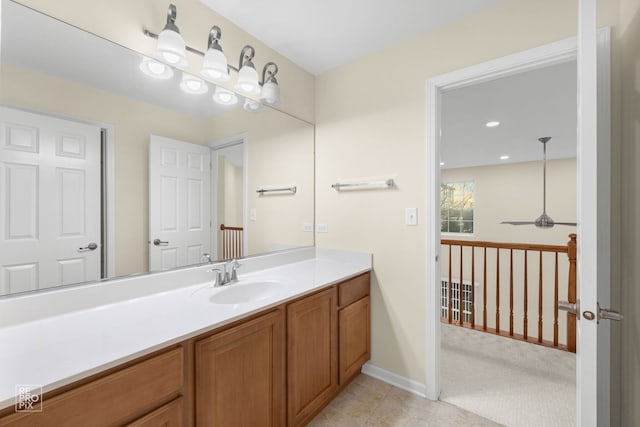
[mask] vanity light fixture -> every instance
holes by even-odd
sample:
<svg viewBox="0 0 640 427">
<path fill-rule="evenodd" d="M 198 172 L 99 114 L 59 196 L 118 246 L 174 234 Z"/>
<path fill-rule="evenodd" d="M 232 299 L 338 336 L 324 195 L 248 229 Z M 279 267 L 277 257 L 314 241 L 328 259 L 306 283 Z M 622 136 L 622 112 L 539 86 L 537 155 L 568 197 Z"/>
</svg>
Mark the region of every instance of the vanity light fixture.
<svg viewBox="0 0 640 427">
<path fill-rule="evenodd" d="M 221 87 L 216 87 L 213 96 L 213 100 L 217 103 L 221 105 L 228 105 L 226 106 L 234 105 L 238 102 L 238 98 L 236 94 L 231 91 Z"/>
<path fill-rule="evenodd" d="M 222 34 L 221 29 L 217 26 L 213 26 L 210 31 L 208 41 L 208 49 L 204 56 L 204 59 L 201 74 L 217 82 L 224 82 L 230 79 L 227 60 L 219 43 Z"/>
<path fill-rule="evenodd" d="M 243 106 L 244 110 L 250 112 L 258 112 L 263 110 L 265 106 L 261 103 L 257 101 L 253 100 L 249 98 L 245 98 L 245 100 Z"/>
<path fill-rule="evenodd" d="M 277 80 L 275 76 L 278 72 L 278 66 L 273 62 L 268 62 L 264 67 L 262 73 L 262 79 L 263 83 L 262 88 L 261 101 L 272 106 L 278 105 L 280 100 L 280 91 Z"/>
<path fill-rule="evenodd" d="M 208 85 L 203 80 L 196 77 L 187 73 L 183 73 L 182 80 L 180 84 L 180 88 L 185 92 L 191 94 L 205 94 L 208 90 Z"/>
<path fill-rule="evenodd" d="M 245 45 L 242 49 L 240 54 L 238 78 L 234 88 L 243 94 L 252 95 L 258 95 L 260 92 L 260 86 L 258 76 L 258 74 L 252 61 L 255 54 L 255 49 L 249 45 Z"/>
<path fill-rule="evenodd" d="M 139 67 L 142 72 L 151 77 L 158 79 L 168 79 L 173 76 L 173 72 L 172 68 L 163 63 L 162 63 L 150 58 L 144 57 Z"/>
<path fill-rule="evenodd" d="M 181 66 L 187 66 L 186 53 L 186 47 L 185 42 L 180 33 L 179 29 L 175 23 L 177 15 L 177 10 L 175 4 L 170 4 L 167 13 L 167 18 L 165 27 L 160 33 L 157 38 L 156 56 L 161 59 L 172 65 Z"/>
<path fill-rule="evenodd" d="M 158 40 L 156 51 L 156 56 L 161 60 L 169 64 L 182 67 L 187 65 L 186 51 L 196 54 L 204 58 L 201 73 L 205 77 L 216 82 L 224 82 L 230 79 L 229 73 L 231 69 L 239 75 L 234 87 L 240 93 L 256 98 L 260 96 L 260 102 L 270 105 L 278 105 L 280 101 L 280 90 L 276 76 L 279 67 L 273 62 L 267 62 L 262 71 L 262 82 L 260 80 L 253 61 L 255 50 L 251 45 L 245 45 L 241 51 L 237 68 L 229 64 L 220 45 L 222 34 L 220 27 L 214 25 L 209 32 L 206 53 L 186 45 L 175 23 L 177 13 L 175 4 L 170 4 L 167 13 L 167 22 L 162 32 L 158 35 L 144 28 L 143 33 L 147 36 Z M 229 94 L 224 94 L 220 97 L 227 98 Z"/>
</svg>

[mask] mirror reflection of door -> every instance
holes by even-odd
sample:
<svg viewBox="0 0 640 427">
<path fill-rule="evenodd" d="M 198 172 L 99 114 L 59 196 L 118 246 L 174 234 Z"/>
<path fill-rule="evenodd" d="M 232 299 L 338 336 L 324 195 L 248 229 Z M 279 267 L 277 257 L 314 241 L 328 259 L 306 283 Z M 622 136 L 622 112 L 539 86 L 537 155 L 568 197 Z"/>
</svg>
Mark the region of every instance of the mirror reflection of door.
<svg viewBox="0 0 640 427">
<path fill-rule="evenodd" d="M 216 203 L 214 208 L 216 229 L 214 233 L 214 244 L 217 259 L 227 259 L 243 257 L 245 253 L 246 231 L 244 224 L 245 201 L 246 195 L 245 188 L 244 139 L 239 139 L 225 144 L 214 146 L 213 151 L 215 199 Z"/>
<path fill-rule="evenodd" d="M 100 279 L 101 275 L 102 252 L 101 231 L 101 128 L 95 126 L 0 106 L 0 270 L 0 295 Z"/>
<path fill-rule="evenodd" d="M 163 270 L 198 263 L 211 252 L 211 216 L 210 212 L 211 202 L 210 176 L 211 168 L 210 147 L 151 135 L 149 157 L 149 266 L 151 271 Z"/>
</svg>

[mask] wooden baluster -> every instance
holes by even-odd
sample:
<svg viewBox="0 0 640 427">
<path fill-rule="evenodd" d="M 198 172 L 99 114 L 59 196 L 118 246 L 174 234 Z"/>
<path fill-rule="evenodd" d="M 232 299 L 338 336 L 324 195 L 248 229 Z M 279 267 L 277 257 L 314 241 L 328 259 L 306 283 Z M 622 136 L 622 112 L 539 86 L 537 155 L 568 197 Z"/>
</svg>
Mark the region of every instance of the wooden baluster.
<svg viewBox="0 0 640 427">
<path fill-rule="evenodd" d="M 510 249 L 510 302 L 509 300 L 510 307 L 509 330 L 509 335 L 513 337 L 513 328 L 514 330 L 513 321 L 513 295 L 514 291 L 513 278 L 513 249 Z"/>
<path fill-rule="evenodd" d="M 555 259 L 554 292 L 554 347 L 558 347 L 558 252 L 555 252 Z"/>
<path fill-rule="evenodd" d="M 471 328 L 474 329 L 475 327 L 475 247 L 471 247 L 471 257 L 472 255 L 471 262 Z"/>
<path fill-rule="evenodd" d="M 577 291 L 576 271 L 577 249 L 577 244 L 576 240 L 577 236 L 574 232 L 569 235 L 570 239 L 567 245 L 568 249 L 569 267 L 568 290 L 568 302 L 575 303 L 577 299 L 576 291 Z M 576 353 L 576 315 L 567 312 L 567 350 Z"/>
<path fill-rule="evenodd" d="M 483 249 L 483 330 L 487 331 L 487 248 L 486 245 Z"/>
<path fill-rule="evenodd" d="M 463 322 L 464 316 L 463 317 L 464 307 L 464 294 L 463 289 L 464 291 L 463 280 L 463 247 L 464 246 L 460 245 L 460 261 L 459 284 L 459 326 L 463 326 Z"/>
<path fill-rule="evenodd" d="M 452 322 L 452 266 L 452 245 L 449 245 L 449 266 L 448 289 L 448 323 L 451 324 Z"/>
<path fill-rule="evenodd" d="M 542 252 L 540 249 L 539 254 L 539 288 L 538 311 L 538 343 L 542 343 L 542 334 L 543 322 L 542 318 L 543 310 L 543 273 Z"/>
<path fill-rule="evenodd" d="M 523 329 L 523 334 L 524 340 L 528 340 L 528 252 L 526 249 L 524 252 L 524 306 Z"/>
<path fill-rule="evenodd" d="M 496 334 L 499 334 L 500 330 L 500 261 L 500 257 L 499 248 L 496 248 Z"/>
</svg>

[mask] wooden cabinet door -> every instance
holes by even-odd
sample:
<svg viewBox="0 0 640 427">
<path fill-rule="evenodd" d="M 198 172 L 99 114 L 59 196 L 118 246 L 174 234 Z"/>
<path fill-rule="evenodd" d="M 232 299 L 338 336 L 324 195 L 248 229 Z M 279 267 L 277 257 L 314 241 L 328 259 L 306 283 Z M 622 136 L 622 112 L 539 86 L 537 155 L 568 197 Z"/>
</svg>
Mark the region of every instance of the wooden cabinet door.
<svg viewBox="0 0 640 427">
<path fill-rule="evenodd" d="M 339 311 L 339 380 L 341 385 L 345 383 L 360 372 L 362 366 L 370 357 L 370 297 L 367 296 L 347 306 Z"/>
<path fill-rule="evenodd" d="M 275 311 L 196 342 L 195 347 L 196 364 L 195 373 L 196 425 L 210 427 L 257 426 L 284 426 L 286 414 L 285 409 L 285 348 L 283 311 Z"/>
<path fill-rule="evenodd" d="M 336 289 L 334 287 L 290 304 L 287 308 L 288 402 L 288 422 L 290 426 L 304 425 L 329 401 L 333 398 L 337 389 L 337 312 Z"/>
<path fill-rule="evenodd" d="M 132 423 L 128 424 L 127 427 L 179 427 L 183 426 L 185 421 L 184 416 L 184 407 L 183 398 L 180 397 Z"/>
</svg>

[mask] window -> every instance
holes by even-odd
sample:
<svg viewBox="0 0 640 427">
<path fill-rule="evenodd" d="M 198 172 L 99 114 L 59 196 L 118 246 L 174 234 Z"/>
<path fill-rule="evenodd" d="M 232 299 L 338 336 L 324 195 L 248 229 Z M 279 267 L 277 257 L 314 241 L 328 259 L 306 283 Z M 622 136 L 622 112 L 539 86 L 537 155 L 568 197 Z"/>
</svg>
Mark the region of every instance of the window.
<svg viewBox="0 0 640 427">
<path fill-rule="evenodd" d="M 441 232 L 473 234 L 474 230 L 474 182 L 459 182 L 457 183 L 445 183 L 441 184 Z"/>
</svg>

